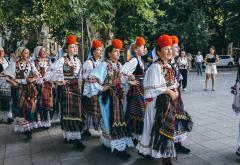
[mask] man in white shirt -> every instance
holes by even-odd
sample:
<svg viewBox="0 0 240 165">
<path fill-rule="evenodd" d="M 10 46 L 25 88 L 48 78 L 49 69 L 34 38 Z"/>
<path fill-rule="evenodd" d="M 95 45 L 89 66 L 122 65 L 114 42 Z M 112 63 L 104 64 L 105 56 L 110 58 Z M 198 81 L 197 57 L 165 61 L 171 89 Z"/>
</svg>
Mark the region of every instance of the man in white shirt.
<svg viewBox="0 0 240 165">
<path fill-rule="evenodd" d="M 198 53 L 195 58 L 195 62 L 198 75 L 201 75 L 202 77 L 202 68 L 203 56 L 202 56 L 200 51 L 198 51 Z"/>
</svg>

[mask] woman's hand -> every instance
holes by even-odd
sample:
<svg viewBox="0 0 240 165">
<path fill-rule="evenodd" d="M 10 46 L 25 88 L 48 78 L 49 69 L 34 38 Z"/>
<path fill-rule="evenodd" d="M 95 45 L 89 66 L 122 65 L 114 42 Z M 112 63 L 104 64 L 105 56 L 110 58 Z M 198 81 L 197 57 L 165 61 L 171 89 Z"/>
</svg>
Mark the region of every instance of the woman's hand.
<svg viewBox="0 0 240 165">
<path fill-rule="evenodd" d="M 8 76 L 6 78 L 7 83 L 8 82 L 15 87 L 19 86 L 18 85 L 17 81 Z"/>
<path fill-rule="evenodd" d="M 70 80 L 66 80 L 62 82 L 65 84 L 69 84 L 68 85 L 70 84 Z"/>
<path fill-rule="evenodd" d="M 27 82 L 31 83 L 37 80 L 35 79 L 37 78 L 27 78 L 27 80 L 26 78 Z"/>
<path fill-rule="evenodd" d="M 138 85 L 140 83 L 136 80 L 132 80 L 134 81 L 129 81 L 129 84 L 135 86 L 133 85 Z"/>
<path fill-rule="evenodd" d="M 104 85 L 102 91 L 106 91 L 106 90 L 110 89 L 110 86 L 108 85 L 105 86 Z"/>
<path fill-rule="evenodd" d="M 63 81 L 55 81 L 56 85 L 61 86 L 61 85 L 65 85 L 65 82 Z"/>
<path fill-rule="evenodd" d="M 166 94 L 170 96 L 174 102 L 179 96 L 179 92 L 176 90 L 167 89 Z"/>
<path fill-rule="evenodd" d="M 174 102 L 179 96 L 179 92 L 177 91 L 171 91 L 173 92 L 171 97 Z"/>
<path fill-rule="evenodd" d="M 153 98 L 146 98 L 145 101 L 147 103 L 154 101 L 153 100 Z"/>
<path fill-rule="evenodd" d="M 128 78 L 130 82 L 131 81 L 135 80 L 135 76 L 134 75 L 130 75 Z"/>
</svg>

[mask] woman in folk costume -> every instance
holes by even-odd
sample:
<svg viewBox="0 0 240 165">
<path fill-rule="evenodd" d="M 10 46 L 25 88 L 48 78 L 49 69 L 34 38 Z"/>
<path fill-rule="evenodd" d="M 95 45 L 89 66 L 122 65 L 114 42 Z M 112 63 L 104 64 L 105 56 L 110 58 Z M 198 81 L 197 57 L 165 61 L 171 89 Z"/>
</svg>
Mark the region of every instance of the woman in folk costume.
<svg viewBox="0 0 240 165">
<path fill-rule="evenodd" d="M 3 73 L 9 76 L 17 82 L 17 88 L 16 92 L 18 97 L 17 100 L 17 105 L 19 112 L 16 112 L 16 123 L 14 128 L 15 132 L 22 132 L 26 134 L 28 140 L 32 138 L 32 129 L 37 128 L 42 124 L 37 120 L 36 107 L 37 91 L 35 85 L 39 80 L 40 76 L 40 75 L 34 66 L 30 63 L 29 58 L 29 51 L 26 47 L 21 47 L 17 49 L 17 56 L 19 60 L 16 61 L 16 63 L 12 63 Z"/>
<path fill-rule="evenodd" d="M 1 74 L 9 65 L 10 64 L 8 60 L 4 57 L 5 55 L 4 49 L 1 46 L 0 49 L 0 85 L 0 122 L 2 122 L 10 124 L 14 121 L 13 120 L 12 113 L 10 109 L 11 93 L 11 85 L 9 81 L 10 81 L 9 77 L 3 74 Z"/>
<path fill-rule="evenodd" d="M 148 69 L 145 76 L 144 81 L 144 95 L 147 102 L 147 106 L 145 114 L 144 123 L 143 133 L 140 141 L 137 147 L 139 154 L 147 158 L 162 158 L 163 165 L 171 165 L 171 158 L 176 156 L 174 144 L 174 115 L 175 110 L 173 102 L 178 96 L 177 86 L 177 82 L 172 78 L 173 71 L 171 65 L 168 64 L 168 62 L 171 58 L 172 54 L 172 40 L 170 36 L 165 34 L 159 37 L 157 43 L 156 50 L 156 54 L 158 58 Z"/>
<path fill-rule="evenodd" d="M 236 81 L 234 86 L 232 87 L 231 88 L 231 93 L 234 94 L 233 105 L 232 103 L 232 108 L 237 116 L 239 116 L 240 114 L 240 66 L 238 63 L 238 69 Z M 239 133 L 237 143 L 238 147 L 237 145 L 238 148 L 236 152 L 237 155 L 240 156 L 240 121 L 239 123 Z"/>
<path fill-rule="evenodd" d="M 50 112 L 54 111 L 53 110 L 53 98 L 52 83 L 47 81 L 43 80 L 43 78 L 48 68 L 49 66 L 50 68 L 51 63 L 50 59 L 47 56 L 45 48 L 41 46 L 37 46 L 34 50 L 34 64 L 36 68 L 41 75 L 42 79 L 37 85 L 38 94 L 37 105 L 37 109 L 38 117 L 41 122 L 43 128 L 49 128 L 51 125 L 50 116 Z"/>
<path fill-rule="evenodd" d="M 83 96 L 83 104 L 84 110 L 86 113 L 86 128 L 85 135 L 91 135 L 89 131 L 89 129 L 93 129 L 97 131 L 99 131 L 100 126 L 101 114 L 98 95 L 95 95 L 90 98 Z M 90 72 L 100 64 L 103 46 L 101 41 L 99 40 L 93 40 L 92 43 L 92 45 L 88 59 L 84 62 L 83 67 L 83 79 L 84 83 L 95 83 L 96 81 L 89 78 L 88 77 Z"/>
<path fill-rule="evenodd" d="M 135 43 L 131 45 L 131 50 L 133 54 L 134 55 L 130 61 L 124 64 L 122 71 L 125 77 L 126 76 L 131 80 L 137 80 L 138 83 L 136 84 L 131 85 L 129 89 L 128 88 L 127 96 L 126 117 L 128 131 L 132 136 L 133 141 L 136 146 L 142 134 L 144 117 L 145 108 L 144 95 L 143 83 L 144 75 L 144 63 L 142 59 L 143 54 L 144 55 L 145 51 L 144 47 L 145 43 L 145 39 L 141 37 L 137 37 Z"/>
<path fill-rule="evenodd" d="M 121 65 L 118 61 L 120 54 L 120 50 L 123 44 L 121 40 L 117 39 L 113 39 L 111 45 L 106 48 L 105 53 L 105 60 L 94 69 L 89 75 L 89 79 L 97 81 L 94 83 L 86 83 L 84 89 L 84 95 L 90 97 L 100 94 L 99 95 L 100 108 L 102 116 L 102 132 L 101 139 L 103 146 L 109 148 L 117 154 L 117 156 L 124 158 L 128 158 L 131 156 L 126 152 L 126 148 L 134 146 L 132 141 L 128 134 L 127 129 L 127 125 L 124 114 L 123 109 L 123 92 L 121 76 L 120 69 L 121 71 Z"/>
<path fill-rule="evenodd" d="M 180 88 L 178 88 L 179 96 L 176 100 L 175 103 L 176 108 L 175 121 L 175 147 L 177 152 L 185 153 L 186 154 L 190 153 L 190 149 L 187 148 L 183 146 L 182 145 L 181 141 L 182 143 L 187 137 L 187 132 L 190 132 L 192 128 L 192 121 L 190 117 L 186 111 L 184 111 L 184 107 L 181 95 Z M 179 51 L 180 49 L 178 43 L 178 37 L 176 36 L 171 36 L 172 40 L 172 58 L 170 64 L 172 66 L 173 72 L 173 78 L 175 78 L 179 83 L 180 79 L 180 75 L 178 67 L 176 61 L 177 56 L 179 55 Z"/>
<path fill-rule="evenodd" d="M 45 74 L 44 79 L 47 81 L 55 82 L 57 87 L 58 95 L 61 105 L 61 116 L 60 121 L 63 132 L 63 136 L 66 141 L 72 141 L 74 145 L 78 150 L 82 151 L 85 147 L 85 145 L 81 143 L 81 134 L 83 130 L 84 123 L 83 118 L 81 99 L 81 95 L 82 77 L 81 63 L 79 59 L 73 56 L 77 53 L 76 50 L 76 36 L 70 36 L 66 37 L 66 50 L 65 48 L 67 54 L 61 58 L 51 65 Z"/>
</svg>

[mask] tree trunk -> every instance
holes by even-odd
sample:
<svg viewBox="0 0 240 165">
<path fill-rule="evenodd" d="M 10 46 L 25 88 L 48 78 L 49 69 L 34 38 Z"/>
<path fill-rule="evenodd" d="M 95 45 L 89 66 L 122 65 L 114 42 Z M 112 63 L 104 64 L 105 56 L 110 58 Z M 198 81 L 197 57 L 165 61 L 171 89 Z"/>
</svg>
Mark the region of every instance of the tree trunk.
<svg viewBox="0 0 240 165">
<path fill-rule="evenodd" d="M 91 25 L 90 20 L 86 19 L 86 25 L 87 35 L 88 45 L 91 45 L 92 41 L 91 31 L 90 28 L 91 28 L 90 25 Z"/>
<path fill-rule="evenodd" d="M 81 45 L 82 43 L 81 48 L 82 46 L 81 51 L 81 61 L 84 62 L 84 21 L 82 15 L 81 17 Z"/>
</svg>

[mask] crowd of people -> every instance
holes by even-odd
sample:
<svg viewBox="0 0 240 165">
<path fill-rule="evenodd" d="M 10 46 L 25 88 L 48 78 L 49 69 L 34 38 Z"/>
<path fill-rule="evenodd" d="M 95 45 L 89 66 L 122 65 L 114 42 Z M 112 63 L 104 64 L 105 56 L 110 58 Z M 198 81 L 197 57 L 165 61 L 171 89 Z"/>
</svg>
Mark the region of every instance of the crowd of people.
<svg viewBox="0 0 240 165">
<path fill-rule="evenodd" d="M 184 147 L 182 143 L 187 137 L 187 133 L 191 131 L 193 124 L 191 118 L 184 108 L 182 99 L 180 85 L 185 91 L 187 86 L 187 77 L 189 69 L 189 60 L 186 58 L 184 49 L 180 51 L 177 36 L 164 35 L 159 36 L 152 54 L 151 64 L 146 65 L 142 57 L 146 54 L 145 49 L 145 39 L 142 37 L 137 37 L 135 42 L 130 45 L 131 59 L 122 65 L 119 61 L 120 51 L 123 46 L 123 42 L 119 39 L 113 39 L 110 45 L 104 48 L 103 43 L 99 40 L 93 40 L 88 58 L 83 64 L 77 56 L 76 36 L 66 36 L 65 55 L 52 63 L 46 53 L 46 49 L 42 46 L 38 46 L 34 49 L 33 58 L 29 58 L 29 49 L 22 47 L 17 48 L 15 58 L 9 59 L 4 56 L 4 50 L 0 48 L 0 121 L 10 124 L 14 122 L 14 131 L 22 133 L 30 140 L 34 129 L 46 129 L 51 127 L 52 120 L 54 113 L 58 112 L 64 141 L 71 144 L 79 151 L 83 151 L 86 146 L 81 142 L 82 136 L 91 136 L 91 130 L 98 132 L 104 149 L 109 151 L 122 158 L 126 159 L 132 156 L 127 152 L 127 148 L 135 146 L 138 151 L 138 154 L 147 159 L 161 158 L 164 165 L 172 165 L 172 158 L 176 158 L 176 153 L 179 152 L 187 154 L 191 152 L 188 148 Z M 215 75 L 215 69 L 214 65 L 209 65 L 207 74 Z M 212 55 L 215 53 L 211 51 L 206 59 L 209 64 L 213 62 Z M 214 77 L 211 77 L 213 81 L 213 91 L 214 89 Z M 207 75 L 206 84 L 209 78 Z"/>
</svg>

